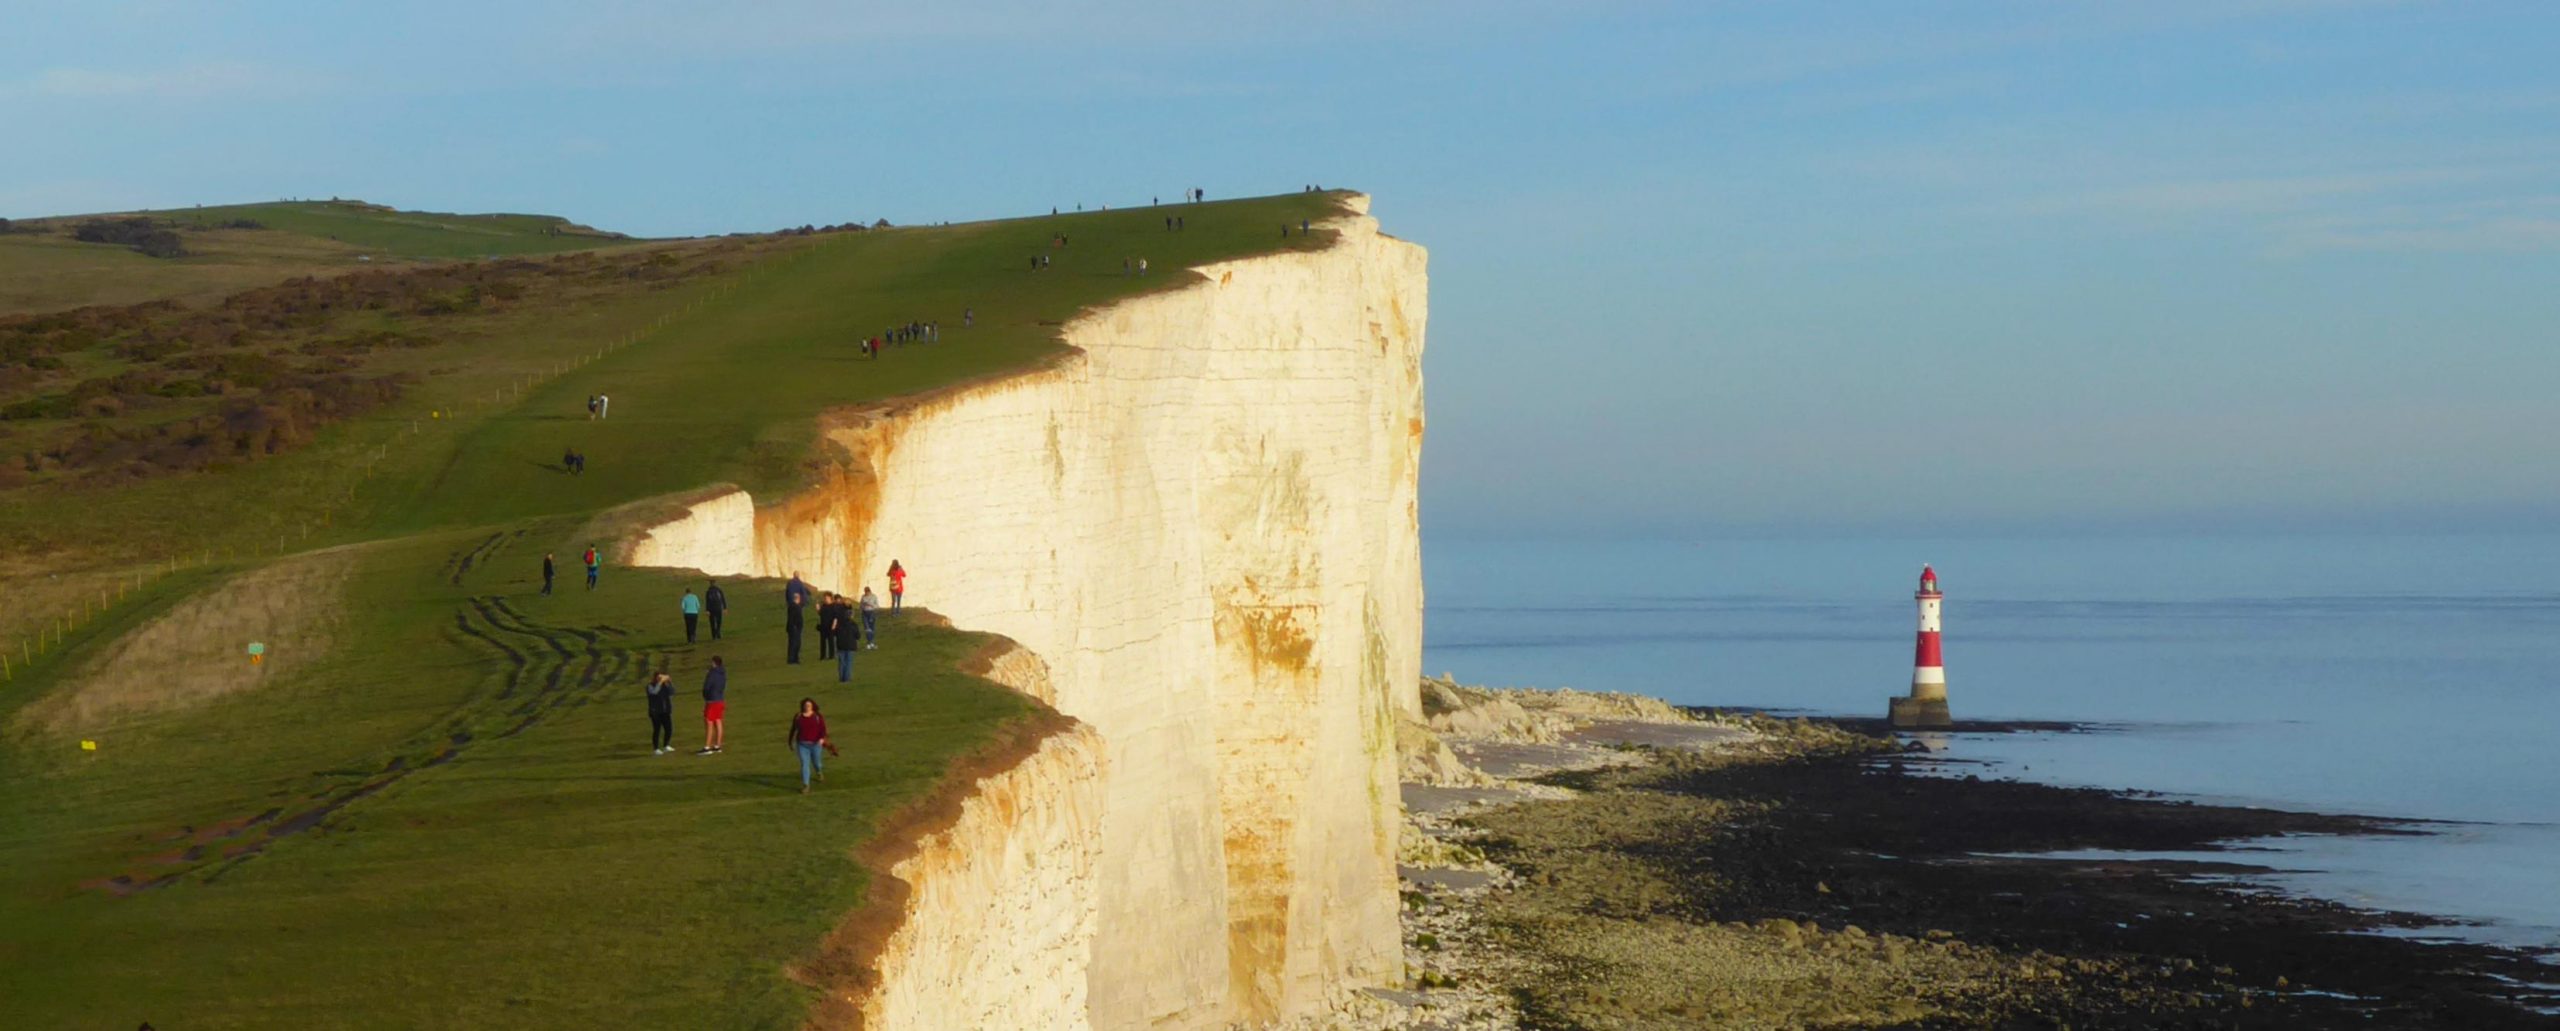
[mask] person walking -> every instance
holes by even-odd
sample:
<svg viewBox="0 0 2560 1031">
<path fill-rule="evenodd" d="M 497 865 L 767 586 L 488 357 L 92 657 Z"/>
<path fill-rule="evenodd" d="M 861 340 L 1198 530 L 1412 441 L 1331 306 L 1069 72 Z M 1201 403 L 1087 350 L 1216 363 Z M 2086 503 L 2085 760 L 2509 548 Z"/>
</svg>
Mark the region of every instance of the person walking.
<svg viewBox="0 0 2560 1031">
<path fill-rule="evenodd" d="M 609 395 L 599 394 L 597 398 L 598 402 L 598 417 L 600 420 L 609 417 Z"/>
<path fill-rule="evenodd" d="M 868 585 L 865 585 L 859 603 L 861 624 L 865 640 L 865 647 L 871 650 L 876 650 L 876 617 L 878 609 L 878 602 L 876 596 Z"/>
<path fill-rule="evenodd" d="M 833 657 L 836 623 L 838 618 L 837 597 L 832 591 L 821 591 L 816 611 L 819 658 L 822 662 Z"/>
<path fill-rule="evenodd" d="M 685 637 L 688 644 L 695 643 L 697 639 L 697 627 L 702 609 L 702 600 L 689 589 L 684 592 L 680 602 L 680 611 L 682 615 L 685 629 Z"/>
<path fill-rule="evenodd" d="M 860 625 L 851 611 L 851 606 L 839 601 L 834 620 L 834 653 L 837 661 L 838 683 L 850 683 L 854 653 L 861 649 L 861 634 Z"/>
<path fill-rule="evenodd" d="M 723 619 L 727 606 L 725 594 L 715 581 L 709 581 L 703 597 L 703 608 L 708 618 L 711 640 L 721 640 Z"/>
<path fill-rule="evenodd" d="M 812 780 L 823 782 L 823 753 L 830 747 L 825 720 L 814 699 L 804 697 L 789 728 L 787 741 L 797 755 L 802 783 L 801 794 L 810 793 Z"/>
<path fill-rule="evenodd" d="M 596 547 L 591 543 L 585 551 L 583 557 L 586 573 L 586 587 L 590 590 L 597 588 L 600 572 L 600 556 Z"/>
<path fill-rule="evenodd" d="M 644 686 L 651 728 L 651 746 L 653 755 L 662 755 L 672 751 L 674 682 L 670 674 L 662 670 L 654 673 Z"/>
<path fill-rule="evenodd" d="M 894 558 L 887 571 L 891 589 L 891 601 L 890 612 L 895 613 L 901 611 L 902 601 L 907 575 L 901 564 Z"/>
<path fill-rule="evenodd" d="M 696 755 L 718 754 L 724 747 L 726 672 L 723 658 L 715 655 L 711 659 L 701 687 L 706 735 L 704 747 Z"/>
<path fill-rule="evenodd" d="M 542 561 L 542 585 L 541 594 L 547 596 L 552 595 L 556 571 L 553 553 L 546 552 Z"/>
<path fill-rule="evenodd" d="M 808 589 L 796 571 L 786 585 L 785 593 L 786 609 L 786 635 L 787 641 L 786 664 L 798 664 L 800 660 L 801 642 L 805 609 L 808 598 Z"/>
</svg>

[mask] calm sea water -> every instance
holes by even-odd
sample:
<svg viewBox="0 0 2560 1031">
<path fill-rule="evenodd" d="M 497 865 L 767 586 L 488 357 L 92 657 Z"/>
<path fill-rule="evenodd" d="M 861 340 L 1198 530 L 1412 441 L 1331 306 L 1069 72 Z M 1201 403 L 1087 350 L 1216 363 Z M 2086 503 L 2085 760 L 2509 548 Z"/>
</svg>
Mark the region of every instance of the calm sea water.
<svg viewBox="0 0 2560 1031">
<path fill-rule="evenodd" d="M 1643 692 L 1681 703 L 1882 716 L 1887 696 L 1907 689 L 1915 618 L 1911 595 L 1923 562 L 1935 563 L 1946 594 L 1944 644 L 1951 701 L 1960 718 L 2061 720 L 2105 724 L 2097 733 L 1951 736 L 1949 755 L 1991 763 L 1994 774 L 2062 784 L 2131 788 L 2286 808 L 2451 821 L 2429 838 L 2280 840 L 2252 859 L 2288 871 L 2271 879 L 2294 891 L 2465 921 L 2454 935 L 2560 948 L 2560 536 L 2448 536 L 1652 542 L 1426 540 L 1426 669 L 1478 683 Z"/>
</svg>

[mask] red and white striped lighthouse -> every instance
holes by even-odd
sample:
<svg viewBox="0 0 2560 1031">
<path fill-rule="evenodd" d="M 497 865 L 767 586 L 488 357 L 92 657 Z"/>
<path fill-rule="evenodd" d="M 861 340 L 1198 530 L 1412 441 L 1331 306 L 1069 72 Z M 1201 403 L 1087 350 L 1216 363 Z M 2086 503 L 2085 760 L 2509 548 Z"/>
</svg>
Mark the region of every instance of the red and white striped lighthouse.
<svg viewBox="0 0 2560 1031">
<path fill-rule="evenodd" d="M 1941 593 L 1933 568 L 1925 564 L 1915 597 L 1918 608 L 1918 628 L 1911 685 L 1908 696 L 1891 699 L 1889 709 L 1892 724 L 1898 727 L 1944 727 L 1953 724 L 1947 698 L 1941 646 Z"/>
</svg>

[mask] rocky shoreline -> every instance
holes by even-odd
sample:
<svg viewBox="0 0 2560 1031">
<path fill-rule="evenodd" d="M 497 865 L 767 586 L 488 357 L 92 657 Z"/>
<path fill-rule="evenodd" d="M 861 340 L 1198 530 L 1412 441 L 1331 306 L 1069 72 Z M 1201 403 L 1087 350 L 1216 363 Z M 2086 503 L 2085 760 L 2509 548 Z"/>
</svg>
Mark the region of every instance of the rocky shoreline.
<svg viewBox="0 0 2560 1031">
<path fill-rule="evenodd" d="M 1487 691 L 1436 678 L 1425 681 L 1426 725 L 1406 729 L 1407 826 L 1402 865 L 1410 979 L 1405 990 L 1376 992 L 1366 1024 L 1415 1028 L 1973 1027 L 2560 1028 L 2560 968 L 2521 950 L 2369 932 L 2425 927 L 2431 921 L 2254 889 L 2232 875 L 2255 872 L 2239 842 L 2276 835 L 2422 833 L 2403 824 L 1956 776 L 1863 726 L 1678 711 L 1651 699 L 1570 692 Z M 2051 853 L 2229 851 L 2230 862 L 2054 857 Z"/>
</svg>

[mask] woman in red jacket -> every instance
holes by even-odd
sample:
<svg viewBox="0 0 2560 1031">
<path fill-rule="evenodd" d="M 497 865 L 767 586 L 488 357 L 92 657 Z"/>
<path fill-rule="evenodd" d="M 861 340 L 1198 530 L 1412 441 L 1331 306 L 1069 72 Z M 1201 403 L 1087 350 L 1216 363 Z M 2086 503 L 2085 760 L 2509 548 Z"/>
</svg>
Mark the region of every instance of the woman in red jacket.
<svg viewBox="0 0 2560 1031">
<path fill-rule="evenodd" d="M 898 561 L 893 559 L 887 571 L 891 592 L 891 609 L 892 613 L 900 611 L 904 587 L 907 577 L 906 572 Z"/>
<path fill-rule="evenodd" d="M 829 746 L 826 724 L 814 699 L 804 697 L 790 727 L 788 740 L 798 756 L 803 794 L 810 792 L 813 776 L 818 781 L 823 781 L 823 751 Z"/>
</svg>

